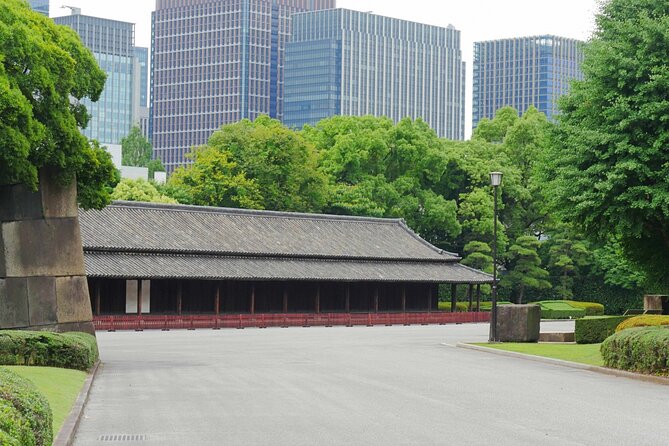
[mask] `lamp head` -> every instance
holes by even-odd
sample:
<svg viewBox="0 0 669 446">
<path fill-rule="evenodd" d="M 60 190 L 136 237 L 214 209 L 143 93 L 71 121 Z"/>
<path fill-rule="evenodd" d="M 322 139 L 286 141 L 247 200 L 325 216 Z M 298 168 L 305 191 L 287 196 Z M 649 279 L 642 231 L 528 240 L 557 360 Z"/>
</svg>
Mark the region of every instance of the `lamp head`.
<svg viewBox="0 0 669 446">
<path fill-rule="evenodd" d="M 493 187 L 497 187 L 501 184 L 503 173 L 501 172 L 491 172 L 490 175 L 491 184 Z"/>
</svg>

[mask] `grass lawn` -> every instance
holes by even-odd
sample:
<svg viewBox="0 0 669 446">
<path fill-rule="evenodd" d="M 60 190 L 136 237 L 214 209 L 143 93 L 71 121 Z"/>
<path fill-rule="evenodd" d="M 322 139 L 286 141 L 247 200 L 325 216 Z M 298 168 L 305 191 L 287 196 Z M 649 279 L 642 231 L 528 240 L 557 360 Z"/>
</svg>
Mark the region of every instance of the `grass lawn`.
<svg viewBox="0 0 669 446">
<path fill-rule="evenodd" d="M 603 366 L 604 364 L 600 352 L 600 344 L 550 344 L 543 343 L 537 344 L 515 343 L 489 344 L 475 344 L 481 346 L 503 350 L 563 360 L 597 366 Z"/>
<path fill-rule="evenodd" d="M 48 400 L 53 413 L 53 420 L 54 438 L 59 431 L 64 421 L 67 417 L 88 375 L 83 371 L 44 367 L 2 366 L 32 381 L 41 392 L 45 395 Z"/>
</svg>

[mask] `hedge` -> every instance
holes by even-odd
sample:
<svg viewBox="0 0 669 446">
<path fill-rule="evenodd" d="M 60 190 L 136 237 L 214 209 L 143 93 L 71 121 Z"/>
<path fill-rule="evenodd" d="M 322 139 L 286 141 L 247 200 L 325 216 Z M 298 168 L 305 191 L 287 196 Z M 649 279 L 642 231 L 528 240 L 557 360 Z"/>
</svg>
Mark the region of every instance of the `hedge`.
<svg viewBox="0 0 669 446">
<path fill-rule="evenodd" d="M 0 408 L 0 430 L 4 435 L 3 444 L 18 444 L 22 446 L 51 446 L 53 437 L 52 428 L 52 413 L 47 399 L 41 394 L 37 390 L 31 382 L 13 373 L 6 369 L 0 368 Z"/>
<path fill-rule="evenodd" d="M 480 310 L 483 311 L 492 311 L 492 302 L 490 301 L 483 301 L 481 302 L 480 303 Z M 513 302 L 505 301 L 498 301 L 497 304 L 498 306 L 505 305 L 511 305 L 512 303 Z M 474 302 L 474 309 L 476 304 Z"/>
<path fill-rule="evenodd" d="M 541 306 L 541 315 L 542 319 L 573 319 L 585 317 L 586 310 L 580 308 L 576 308 L 572 306 L 564 300 L 557 300 L 553 301 L 547 301 L 533 302 Z"/>
<path fill-rule="evenodd" d="M 616 327 L 622 322 L 631 317 L 629 316 L 595 316 L 575 320 L 575 341 L 579 344 L 594 344 L 602 342 L 616 331 Z"/>
<path fill-rule="evenodd" d="M 631 328 L 638 327 L 645 327 L 656 326 L 669 325 L 669 316 L 657 315 L 642 315 L 638 316 L 632 317 L 624 321 L 616 328 L 616 332 Z"/>
<path fill-rule="evenodd" d="M 99 357 L 96 340 L 94 336 L 84 333 L 61 333 L 18 331 L 0 331 L 0 365 L 19 365 L 42 366 L 87 370 L 93 366 Z"/>
<path fill-rule="evenodd" d="M 441 311 L 451 312 L 451 303 L 449 302 L 439 302 L 438 305 L 438 309 Z M 464 302 L 456 302 L 456 312 L 464 312 L 468 311 L 468 304 Z"/>
<path fill-rule="evenodd" d="M 669 374 L 669 329 L 665 327 L 639 327 L 624 330 L 613 334 L 602 343 L 601 352 L 606 366 L 619 369 L 651 374 Z"/>
<path fill-rule="evenodd" d="M 571 306 L 576 308 L 580 308 L 585 310 L 585 316 L 600 316 L 605 314 L 605 308 L 603 304 L 592 302 L 585 302 L 569 300 L 564 300 Z"/>
</svg>

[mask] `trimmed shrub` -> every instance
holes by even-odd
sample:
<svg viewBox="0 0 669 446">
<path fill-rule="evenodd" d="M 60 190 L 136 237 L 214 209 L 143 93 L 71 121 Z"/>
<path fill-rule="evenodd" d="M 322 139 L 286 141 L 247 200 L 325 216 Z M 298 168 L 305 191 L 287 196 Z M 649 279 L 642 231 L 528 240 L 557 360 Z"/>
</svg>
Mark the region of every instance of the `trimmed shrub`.
<svg viewBox="0 0 669 446">
<path fill-rule="evenodd" d="M 451 303 L 449 302 L 439 302 L 438 305 L 438 309 L 441 311 L 451 312 Z M 468 303 L 462 302 L 456 302 L 456 311 L 459 312 L 467 312 L 468 310 Z"/>
<path fill-rule="evenodd" d="M 492 311 L 492 302 L 490 301 L 483 301 L 481 302 L 480 303 L 480 310 L 483 311 Z M 503 305 L 511 305 L 512 303 L 513 302 L 505 301 L 498 301 L 497 304 L 498 306 Z M 475 308 L 475 304 L 474 302 L 474 306 Z"/>
<path fill-rule="evenodd" d="M 575 308 L 580 308 L 585 310 L 585 316 L 600 316 L 605 314 L 605 308 L 603 304 L 592 302 L 583 302 L 579 301 L 565 300 L 568 304 Z"/>
<path fill-rule="evenodd" d="M 4 446 L 12 446 L 35 445 L 35 436 L 31 429 L 30 424 L 13 405 L 4 399 L 0 399 L 0 444 Z"/>
<path fill-rule="evenodd" d="M 631 317 L 629 316 L 597 316 L 595 317 L 588 317 L 576 320 L 575 325 L 575 341 L 579 344 L 594 344 L 602 342 L 616 331 L 616 327 L 622 322 Z"/>
<path fill-rule="evenodd" d="M 17 440 L 23 446 L 51 446 L 53 437 L 52 428 L 52 413 L 47 400 L 35 387 L 31 382 L 13 373 L 6 369 L 0 368 L 0 401 L 5 401 L 4 410 L 0 409 L 0 429 L 8 436 Z M 32 435 L 25 433 L 25 425 L 30 428 Z M 14 407 L 14 412 L 8 406 Z"/>
<path fill-rule="evenodd" d="M 553 301 L 547 301 L 533 302 L 541 306 L 541 315 L 542 319 L 573 319 L 585 317 L 586 312 L 587 311 L 581 308 L 576 308 L 572 306 L 564 300 L 557 300 Z"/>
<path fill-rule="evenodd" d="M 651 374 L 669 374 L 669 329 L 662 327 L 639 327 L 628 329 L 615 333 L 602 343 L 601 352 L 606 366 L 619 369 Z"/>
<path fill-rule="evenodd" d="M 0 331 L 0 365 L 19 365 L 42 366 L 87 370 L 95 364 L 99 356 L 95 337 L 85 333 L 61 333 L 18 331 Z"/>
<path fill-rule="evenodd" d="M 641 315 L 632 317 L 620 323 L 616 329 L 616 332 L 631 328 L 638 327 L 649 327 L 656 326 L 669 325 L 669 316 L 657 315 Z"/>
</svg>

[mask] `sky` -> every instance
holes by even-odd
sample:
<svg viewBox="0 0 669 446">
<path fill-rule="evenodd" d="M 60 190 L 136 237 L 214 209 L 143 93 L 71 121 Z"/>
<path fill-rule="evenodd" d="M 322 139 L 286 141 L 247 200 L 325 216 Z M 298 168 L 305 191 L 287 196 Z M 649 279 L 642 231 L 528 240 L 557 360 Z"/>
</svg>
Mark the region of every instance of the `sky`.
<svg viewBox="0 0 669 446">
<path fill-rule="evenodd" d="M 337 0 L 337 7 L 352 9 L 445 27 L 451 24 L 461 31 L 463 60 L 467 63 L 466 128 L 470 129 L 472 79 L 473 43 L 477 41 L 544 34 L 551 34 L 584 40 L 589 38 L 594 28 L 594 18 L 600 0 L 407 0 Z M 51 0 L 51 17 L 69 15 L 69 10 L 61 8 L 63 4 L 82 8 L 82 14 L 136 23 L 136 46 L 150 46 L 151 13 L 156 3 L 152 0 Z"/>
</svg>

